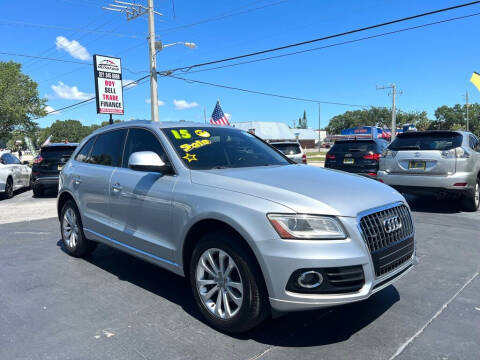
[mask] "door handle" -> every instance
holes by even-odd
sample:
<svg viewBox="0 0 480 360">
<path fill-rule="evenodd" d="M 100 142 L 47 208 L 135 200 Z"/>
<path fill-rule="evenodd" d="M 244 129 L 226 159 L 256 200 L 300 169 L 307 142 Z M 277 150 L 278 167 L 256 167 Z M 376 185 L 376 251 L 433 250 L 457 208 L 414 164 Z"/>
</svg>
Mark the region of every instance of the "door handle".
<svg viewBox="0 0 480 360">
<path fill-rule="evenodd" d="M 113 183 L 112 188 L 114 192 L 118 192 L 122 190 L 123 188 L 118 182 L 114 184 Z"/>
</svg>

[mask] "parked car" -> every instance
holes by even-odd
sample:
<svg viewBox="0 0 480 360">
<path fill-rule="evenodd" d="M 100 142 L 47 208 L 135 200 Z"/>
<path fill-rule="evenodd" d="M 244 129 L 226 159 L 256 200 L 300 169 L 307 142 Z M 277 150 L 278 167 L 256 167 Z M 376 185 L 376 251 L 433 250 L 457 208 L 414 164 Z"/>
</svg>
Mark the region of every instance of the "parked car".
<svg viewBox="0 0 480 360">
<path fill-rule="evenodd" d="M 271 142 L 270 145 L 274 147 L 281 152 L 290 159 L 296 163 L 301 163 L 306 164 L 307 162 L 306 154 L 303 150 L 300 144 L 296 141 L 292 141 L 288 142 Z"/>
<path fill-rule="evenodd" d="M 94 250 L 98 241 L 148 261 L 187 278 L 199 310 L 211 325 L 223 331 L 240 332 L 250 329 L 272 314 L 332 306 L 366 299 L 404 275 L 415 263 L 414 227 L 408 205 L 400 193 L 382 183 L 344 173 L 296 164 L 251 134 L 238 129 L 187 122 L 161 123 L 146 121 L 130 121 L 101 128 L 86 138 L 74 153 L 61 172 L 57 205 L 63 245 L 67 253 L 76 257 L 85 256 Z"/>
<path fill-rule="evenodd" d="M 352 139 L 350 140 L 337 140 L 331 149 L 326 153 L 325 168 L 335 169 L 358 174 L 373 178 L 377 178 L 377 174 L 379 167 L 379 162 L 382 153 L 389 143 L 383 139 Z"/>
<path fill-rule="evenodd" d="M 58 188 L 59 174 L 62 169 L 78 145 L 78 143 L 52 143 L 42 147 L 38 156 L 34 158 L 32 169 L 32 187 L 34 196 L 39 196 L 43 195 L 44 190 L 48 188 Z"/>
<path fill-rule="evenodd" d="M 431 193 L 439 195 L 452 195 L 460 199 L 465 210 L 470 211 L 475 211 L 479 208 L 480 198 L 480 146 L 479 139 L 474 135 L 468 132 L 454 131 L 423 131 L 399 134 L 395 140 L 391 143 L 380 163 L 379 179 L 402 192 L 421 194 Z"/>
<path fill-rule="evenodd" d="M 31 169 L 28 165 L 28 162 L 21 163 L 17 157 L 9 152 L 0 152 L 0 196 L 4 198 L 10 198 L 14 196 L 14 191 L 22 188 L 31 186 Z"/>
</svg>

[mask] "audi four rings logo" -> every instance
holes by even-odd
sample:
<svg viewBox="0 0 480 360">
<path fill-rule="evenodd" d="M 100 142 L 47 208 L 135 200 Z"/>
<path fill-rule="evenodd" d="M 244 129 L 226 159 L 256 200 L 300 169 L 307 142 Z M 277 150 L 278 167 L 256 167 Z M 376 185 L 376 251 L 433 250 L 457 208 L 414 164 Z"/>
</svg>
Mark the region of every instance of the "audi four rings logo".
<svg viewBox="0 0 480 360">
<path fill-rule="evenodd" d="M 385 230 L 386 233 L 391 233 L 394 231 L 396 231 L 402 228 L 402 223 L 399 217 L 397 216 L 393 216 L 391 217 L 390 217 L 383 219 L 383 226 Z"/>
</svg>

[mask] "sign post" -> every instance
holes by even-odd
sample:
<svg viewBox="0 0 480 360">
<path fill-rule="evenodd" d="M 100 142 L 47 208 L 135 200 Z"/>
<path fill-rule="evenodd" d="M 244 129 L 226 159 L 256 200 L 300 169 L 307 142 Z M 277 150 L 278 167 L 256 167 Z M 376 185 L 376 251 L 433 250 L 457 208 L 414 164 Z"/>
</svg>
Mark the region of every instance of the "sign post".
<svg viewBox="0 0 480 360">
<path fill-rule="evenodd" d="M 123 90 L 122 81 L 121 58 L 109 57 L 101 55 L 93 55 L 94 68 L 97 112 L 99 114 L 110 114 L 109 123 L 112 125 L 113 121 L 112 114 L 124 115 Z"/>
</svg>

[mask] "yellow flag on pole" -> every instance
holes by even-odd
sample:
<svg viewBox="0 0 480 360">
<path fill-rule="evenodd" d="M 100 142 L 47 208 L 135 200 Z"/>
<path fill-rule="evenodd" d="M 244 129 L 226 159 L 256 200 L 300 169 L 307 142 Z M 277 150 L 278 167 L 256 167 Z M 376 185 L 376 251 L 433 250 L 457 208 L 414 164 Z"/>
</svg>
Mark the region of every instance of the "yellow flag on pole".
<svg viewBox="0 0 480 360">
<path fill-rule="evenodd" d="M 480 92 L 480 74 L 476 73 L 478 72 L 473 72 L 472 76 L 471 77 L 470 82 L 472 82 Z"/>
</svg>

